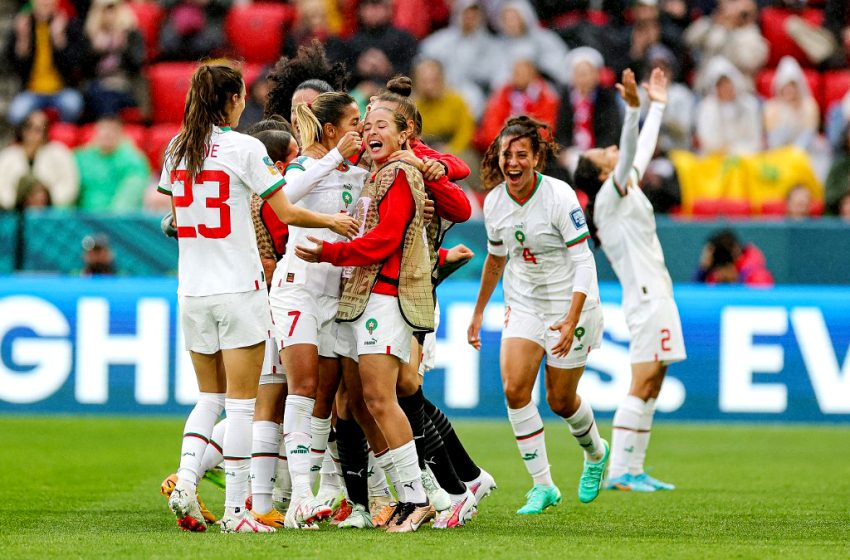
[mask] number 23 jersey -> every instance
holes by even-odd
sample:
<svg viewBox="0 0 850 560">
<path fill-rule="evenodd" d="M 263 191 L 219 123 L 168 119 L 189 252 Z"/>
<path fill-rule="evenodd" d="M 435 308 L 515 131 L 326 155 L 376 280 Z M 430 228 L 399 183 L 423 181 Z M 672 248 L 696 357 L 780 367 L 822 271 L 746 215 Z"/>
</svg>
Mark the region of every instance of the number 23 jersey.
<svg viewBox="0 0 850 560">
<path fill-rule="evenodd" d="M 205 148 L 206 154 L 201 171 L 195 178 L 189 178 L 184 161 L 174 168 L 169 161 L 165 162 L 158 190 L 173 197 L 175 207 L 179 251 L 178 272 L 178 294 L 185 296 L 201 296 L 266 289 L 250 212 L 250 194 L 253 192 L 267 199 L 284 185 L 283 177 L 269 157 L 262 143 L 255 138 L 233 131 L 228 127 L 215 127 Z"/>
<path fill-rule="evenodd" d="M 528 199 L 520 202 L 509 193 L 505 184 L 501 183 L 487 195 L 484 205 L 484 212 L 488 241 L 488 251 L 491 255 L 508 257 L 503 279 L 504 297 L 507 305 L 547 314 L 566 314 L 571 302 L 575 269 L 569 254 L 569 247 L 589 241 L 589 235 L 584 214 L 573 189 L 566 183 L 538 173 L 534 189 Z M 588 309 L 599 305 L 598 284 L 595 277 L 589 290 L 584 308 Z"/>
</svg>

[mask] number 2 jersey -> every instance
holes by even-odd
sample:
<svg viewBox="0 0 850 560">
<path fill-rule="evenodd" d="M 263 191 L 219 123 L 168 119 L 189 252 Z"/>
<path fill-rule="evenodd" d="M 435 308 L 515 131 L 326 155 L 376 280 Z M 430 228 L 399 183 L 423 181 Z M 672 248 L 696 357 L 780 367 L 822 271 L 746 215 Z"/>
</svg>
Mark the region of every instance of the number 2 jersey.
<svg viewBox="0 0 850 560">
<path fill-rule="evenodd" d="M 342 241 L 346 239 L 328 229 L 290 226 L 286 252 L 278 266 L 275 276 L 280 288 L 289 285 L 301 285 L 313 293 L 339 297 L 342 268 L 328 263 L 309 263 L 295 256 L 294 248 L 299 245 L 304 246 L 313 246 L 307 237 L 312 236 L 328 242 Z M 339 165 L 321 178 L 316 185 L 300 199 L 295 198 L 290 200 L 298 206 L 322 214 L 336 214 L 340 212 L 354 213 L 354 207 L 368 175 L 367 170 L 348 164 L 339 155 Z M 287 167 L 285 177 L 288 182 L 293 181 L 296 176 L 304 174 L 321 161 L 310 157 L 302 156 L 292 161 Z"/>
<path fill-rule="evenodd" d="M 255 232 L 250 213 L 250 196 L 252 191 L 266 199 L 284 186 L 283 177 L 269 157 L 263 144 L 255 138 L 233 131 L 228 127 L 214 127 L 208 143 L 205 147 L 206 153 L 201 172 L 194 178 L 189 178 L 184 161 L 175 166 L 169 161 L 165 161 L 158 190 L 173 197 L 175 208 L 179 251 L 178 270 L 178 294 L 184 296 L 202 296 L 265 289 L 265 281 L 257 247 Z"/>
<path fill-rule="evenodd" d="M 568 249 L 587 242 L 590 237 L 584 214 L 573 189 L 566 183 L 538 173 L 534 190 L 526 201 L 518 201 L 509 193 L 505 184 L 501 183 L 487 195 L 484 205 L 484 212 L 489 254 L 508 257 L 503 279 L 504 298 L 507 305 L 526 309 L 537 313 L 565 315 L 571 304 L 576 269 Z M 584 309 L 589 309 L 599 305 L 598 283 L 594 266 L 592 279 L 589 284 Z"/>
</svg>

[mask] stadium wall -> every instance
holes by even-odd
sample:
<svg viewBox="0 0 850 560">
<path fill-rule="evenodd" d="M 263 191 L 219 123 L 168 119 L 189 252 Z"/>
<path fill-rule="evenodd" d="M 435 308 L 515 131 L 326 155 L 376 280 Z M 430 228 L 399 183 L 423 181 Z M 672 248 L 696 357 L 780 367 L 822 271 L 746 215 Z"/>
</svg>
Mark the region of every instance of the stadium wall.
<svg viewBox="0 0 850 560">
<path fill-rule="evenodd" d="M 668 266 L 674 282 L 687 282 L 692 279 L 704 244 L 710 235 L 723 227 L 732 227 L 744 242 L 753 242 L 764 252 L 769 268 L 779 284 L 847 284 L 850 279 L 850 259 L 843 257 L 850 254 L 850 236 L 847 224 L 837 219 L 824 218 L 800 221 L 686 221 L 660 216 L 657 220 L 658 234 L 664 248 Z M 27 213 L 22 219 L 13 213 L 0 214 L 0 244 L 6 248 L 15 247 L 19 241 L 23 242 L 21 259 L 23 271 L 74 274 L 82 268 L 80 241 L 88 234 L 103 233 L 109 235 L 120 274 L 130 276 L 164 276 L 176 274 L 177 248 L 175 242 L 160 233 L 159 217 L 141 213 L 112 216 L 69 211 L 51 210 Z M 472 263 L 458 271 L 456 279 L 478 280 L 486 251 L 486 236 L 481 221 L 457 225 L 449 231 L 445 244 L 465 243 L 477 254 Z M 15 250 L 0 251 L 0 275 L 14 271 Z M 600 280 L 616 281 L 615 276 L 604 256 L 598 251 L 597 262 Z"/>
<path fill-rule="evenodd" d="M 196 396 L 195 378 L 177 326 L 176 281 L 162 278 L 112 279 L 0 277 L 0 413 L 122 414 L 139 415 L 185 413 Z M 850 422 L 850 287 L 780 287 L 768 290 L 690 285 L 676 285 L 689 358 L 686 362 L 672 366 L 657 405 L 661 417 L 688 420 L 726 420 Z M 477 283 L 454 281 L 439 288 L 442 319 L 438 332 L 438 367 L 426 375 L 426 392 L 452 416 L 505 417 L 505 407 L 499 382 L 498 352 L 502 318 L 501 293 L 497 292 L 485 316 L 480 355 L 466 344 L 466 330 L 477 292 Z M 619 304 L 619 286 L 606 282 L 601 287 L 606 329 L 603 347 L 593 353 L 579 389 L 598 412 L 610 415 L 629 386 L 628 332 Z M 535 397 L 544 400 L 537 387 Z"/>
</svg>

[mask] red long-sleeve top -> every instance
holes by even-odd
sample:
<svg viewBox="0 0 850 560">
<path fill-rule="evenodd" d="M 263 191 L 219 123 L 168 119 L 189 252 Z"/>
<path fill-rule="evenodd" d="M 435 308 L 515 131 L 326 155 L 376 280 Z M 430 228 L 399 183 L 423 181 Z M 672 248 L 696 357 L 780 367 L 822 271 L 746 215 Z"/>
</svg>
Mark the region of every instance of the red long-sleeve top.
<svg viewBox="0 0 850 560">
<path fill-rule="evenodd" d="M 415 213 L 415 203 L 404 171 L 399 170 L 393 183 L 378 206 L 379 221 L 375 228 L 360 237 L 347 242 L 325 242 L 320 257 L 321 262 L 327 262 L 337 266 L 366 266 L 383 262 L 376 284 L 371 293 L 393 296 L 398 296 L 398 283 L 405 232 Z"/>
<path fill-rule="evenodd" d="M 423 159 L 428 158 L 440 161 L 446 168 L 446 175 L 449 181 L 457 181 L 466 178 L 470 173 L 470 168 L 466 163 L 456 156 L 439 152 L 428 146 L 420 140 L 414 140 L 410 142 L 410 146 L 413 152 L 418 158 Z"/>
<path fill-rule="evenodd" d="M 435 205 L 435 214 L 442 219 L 455 223 L 461 223 L 466 221 L 471 217 L 472 211 L 471 205 L 467 197 L 462 188 L 450 181 L 446 175 L 436 181 L 425 181 L 425 189 L 430 193 Z"/>
<path fill-rule="evenodd" d="M 276 251 L 278 255 L 284 255 L 286 246 L 288 238 L 288 225 L 281 221 L 280 219 L 268 203 L 264 202 L 261 208 L 261 218 L 271 237 Z"/>
</svg>

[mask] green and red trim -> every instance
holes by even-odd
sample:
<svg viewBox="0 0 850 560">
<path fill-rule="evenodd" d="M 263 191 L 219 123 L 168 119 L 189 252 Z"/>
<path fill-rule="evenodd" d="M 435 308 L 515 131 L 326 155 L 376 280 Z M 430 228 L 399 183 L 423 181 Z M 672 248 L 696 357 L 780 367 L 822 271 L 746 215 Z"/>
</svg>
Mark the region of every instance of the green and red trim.
<svg viewBox="0 0 850 560">
<path fill-rule="evenodd" d="M 569 248 L 579 244 L 585 241 L 590 238 L 589 232 L 586 232 L 572 240 L 566 242 L 566 246 Z"/>
<path fill-rule="evenodd" d="M 287 172 L 291 169 L 297 169 L 302 171 L 306 171 L 306 169 L 301 165 L 297 163 L 291 163 L 286 166 L 285 171 L 286 172 Z"/>
<path fill-rule="evenodd" d="M 278 453 L 274 452 L 270 453 L 264 452 L 259 452 L 255 453 L 252 453 L 251 457 L 254 458 L 276 458 L 279 456 Z"/>
<path fill-rule="evenodd" d="M 524 206 L 534 195 L 537 191 L 542 181 L 543 176 L 539 173 L 536 173 L 537 179 L 534 188 L 530 194 L 526 198 L 522 200 L 517 199 L 513 195 L 509 190 L 505 182 L 505 189 L 510 199 L 520 206 Z"/>
<path fill-rule="evenodd" d="M 206 443 L 209 443 L 209 439 L 201 434 L 190 432 L 186 432 L 188 433 L 184 433 L 184 438 L 189 437 L 194 437 L 203 441 Z"/>
<path fill-rule="evenodd" d="M 516 441 L 521 441 L 529 439 L 541 434 L 544 432 L 544 428 L 542 426 L 540 429 L 526 435 L 516 436 Z"/>
<path fill-rule="evenodd" d="M 264 192 L 261 196 L 262 199 L 266 200 L 276 193 L 278 191 L 283 188 L 286 180 L 282 179 L 276 183 Z"/>
<path fill-rule="evenodd" d="M 225 456 L 222 458 L 226 461 L 239 461 L 250 460 L 251 457 L 245 457 L 229 456 Z"/>
<path fill-rule="evenodd" d="M 172 196 L 172 192 L 169 190 L 168 190 L 161 186 L 157 186 L 157 191 L 163 194 L 165 194 L 169 196 Z"/>
</svg>

